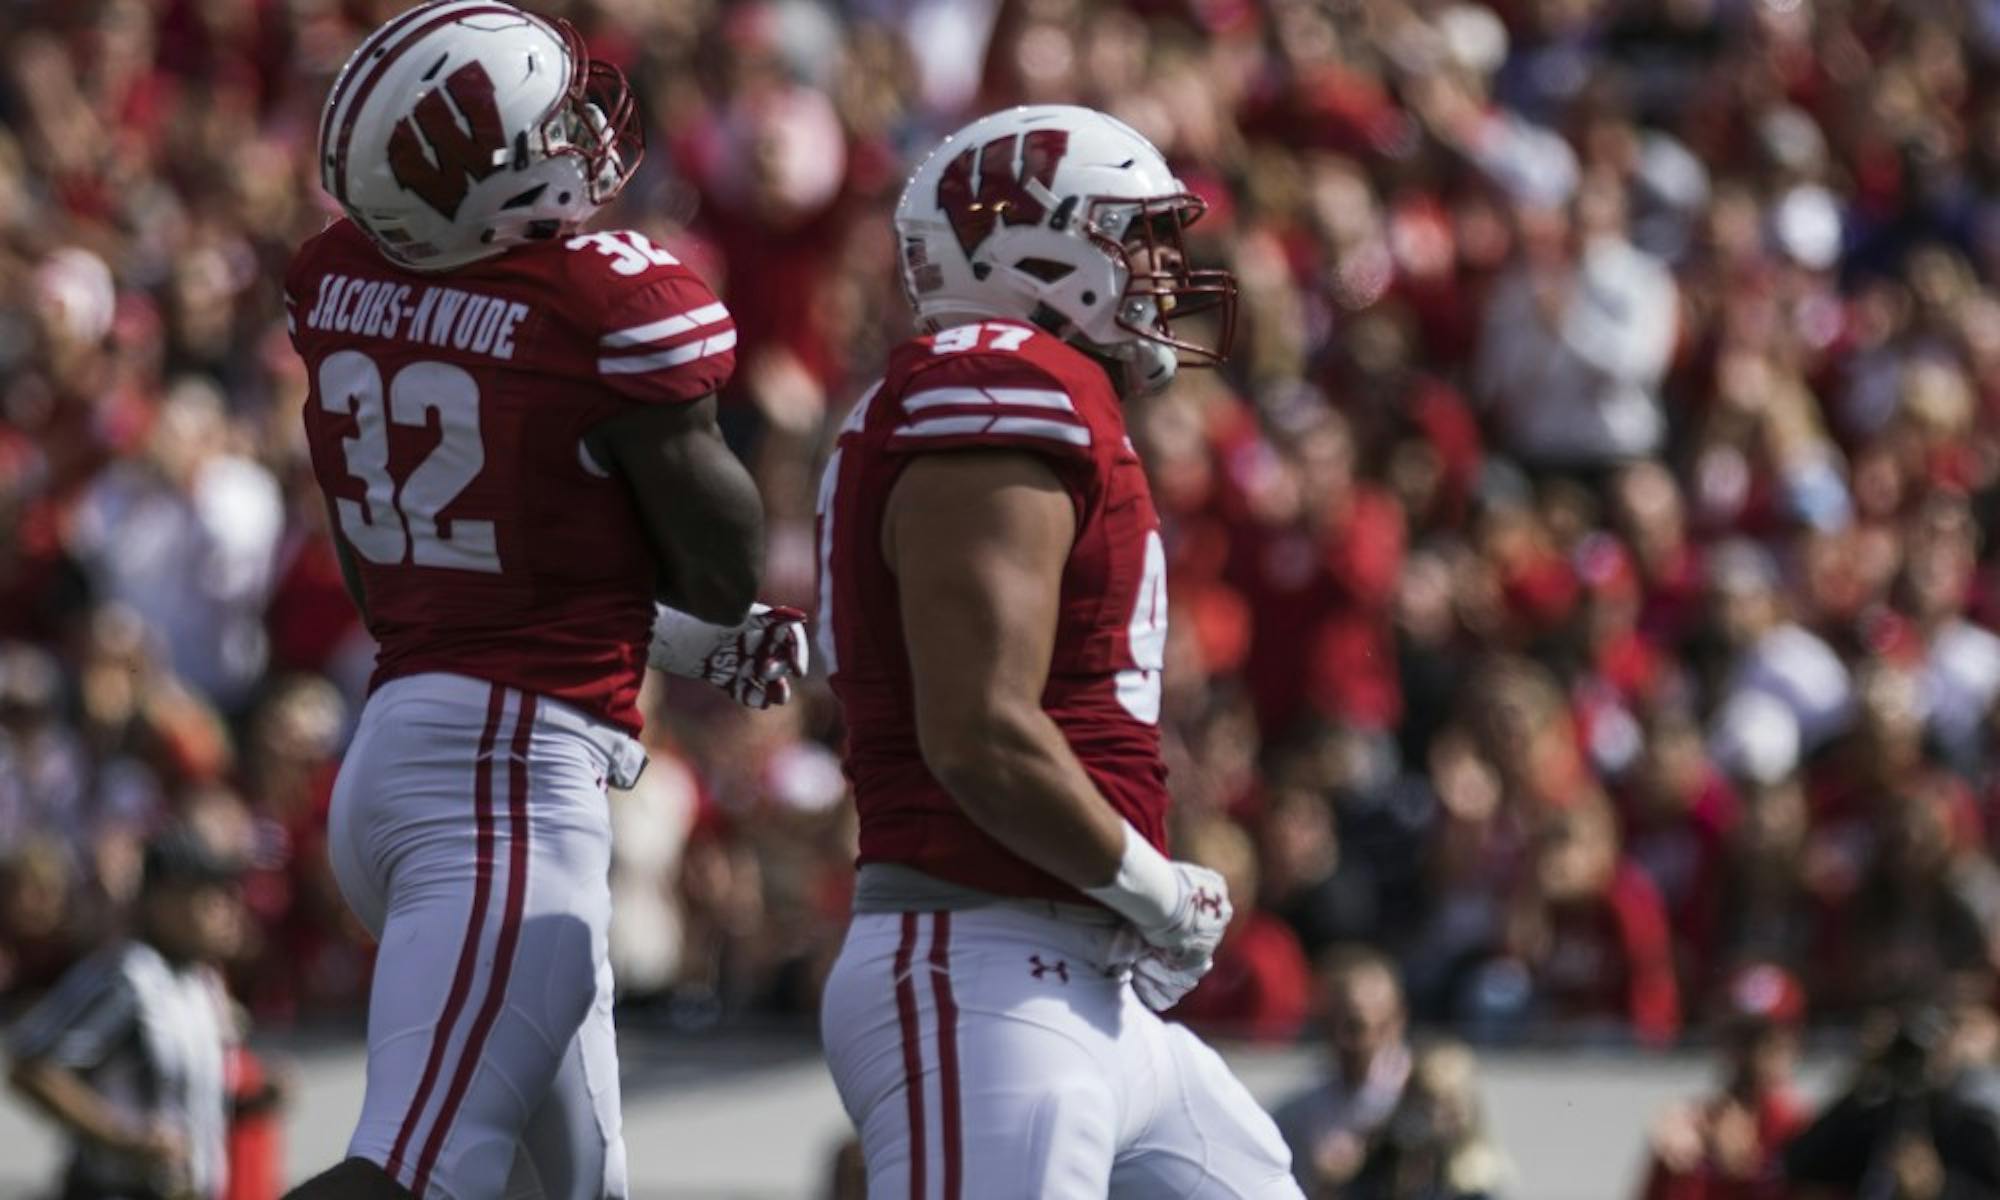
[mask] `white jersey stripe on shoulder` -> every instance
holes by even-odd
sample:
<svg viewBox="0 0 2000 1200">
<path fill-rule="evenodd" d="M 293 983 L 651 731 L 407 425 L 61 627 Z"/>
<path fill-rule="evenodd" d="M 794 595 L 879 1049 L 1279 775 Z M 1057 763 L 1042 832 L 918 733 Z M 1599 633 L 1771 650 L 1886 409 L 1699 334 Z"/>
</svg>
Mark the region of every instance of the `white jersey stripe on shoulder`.
<svg viewBox="0 0 2000 1200">
<path fill-rule="evenodd" d="M 727 309 L 722 303 L 717 302 L 678 315 L 609 333 L 601 338 L 601 346 L 608 349 L 632 347 L 664 340 L 704 326 L 714 324 L 728 317 Z"/>
<path fill-rule="evenodd" d="M 940 406 L 1001 404 L 1074 413 L 1076 408 L 1067 394 L 1059 390 L 1045 389 L 951 387 L 929 389 L 909 394 L 902 401 L 905 412 L 915 413 Z"/>
<path fill-rule="evenodd" d="M 736 345 L 737 335 L 733 328 L 712 336 L 653 354 L 597 359 L 597 367 L 601 374 L 610 375 L 642 373 L 680 365 L 732 349 Z"/>
<path fill-rule="evenodd" d="M 992 417 L 981 415 L 937 417 L 898 427 L 891 436 L 907 437 L 947 436 L 978 433 L 985 431 L 992 421 Z"/>
<path fill-rule="evenodd" d="M 1076 413 L 1074 403 L 1066 393 L 1059 390 L 1014 388 L 990 388 L 985 390 L 998 404 Z"/>
<path fill-rule="evenodd" d="M 1013 416 L 1003 416 L 993 420 L 991 432 L 998 434 L 1011 434 L 1046 438 L 1079 446 L 1089 446 L 1092 441 L 1091 431 L 1085 426 L 1045 419 Z"/>
<path fill-rule="evenodd" d="M 1087 447 L 1093 442 L 1090 430 L 1085 426 L 1056 420 L 1021 416 L 960 415 L 925 418 L 897 428 L 892 437 L 940 437 L 987 433 L 1034 437 Z"/>
</svg>

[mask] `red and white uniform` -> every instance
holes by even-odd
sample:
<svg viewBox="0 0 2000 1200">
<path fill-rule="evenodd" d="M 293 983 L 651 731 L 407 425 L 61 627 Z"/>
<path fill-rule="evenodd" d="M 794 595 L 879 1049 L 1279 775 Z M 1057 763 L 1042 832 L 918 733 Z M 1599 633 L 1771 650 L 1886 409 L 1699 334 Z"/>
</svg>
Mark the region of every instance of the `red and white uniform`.
<svg viewBox="0 0 2000 1200">
<path fill-rule="evenodd" d="M 347 903 L 381 941 L 370 1004 L 368 1087 L 350 1153 L 379 1163 L 416 1196 L 469 1200 L 506 1194 L 518 1151 L 549 1198 L 591 1200 L 625 1195 L 608 955 L 610 831 L 606 784 L 630 785 L 644 762 L 635 700 L 645 665 L 656 577 L 649 542 L 623 484 L 587 454 L 585 432 L 635 405 L 684 403 L 714 391 L 732 371 L 734 331 L 726 310 L 697 278 L 637 233 L 598 233 L 527 245 L 449 273 L 415 274 L 388 263 L 358 229 L 342 220 L 302 246 L 286 279 L 287 320 L 312 382 L 304 418 L 315 472 L 360 577 L 368 623 L 381 648 L 371 694 L 341 768 L 329 817 L 328 852 Z"/>
<path fill-rule="evenodd" d="M 1019 449 L 1043 457 L 1061 478 L 1077 510 L 1077 535 L 1062 581 L 1059 624 L 1043 706 L 1060 727 L 1101 794 L 1146 837 L 1164 849 L 1167 794 L 1157 724 L 1167 616 L 1163 547 L 1144 469 L 1127 436 L 1120 401 L 1103 369 L 1075 349 L 1024 322 L 992 321 L 909 341 L 893 352 L 884 379 L 851 412 L 821 486 L 820 650 L 846 714 L 849 740 L 846 761 L 860 815 L 860 863 L 899 862 L 936 878 L 1001 895 L 1085 902 L 1078 892 L 1008 852 L 972 824 L 927 769 L 919 751 L 898 586 L 879 549 L 883 512 L 898 475 L 915 455 L 967 448 Z"/>
<path fill-rule="evenodd" d="M 635 706 L 652 618 L 657 567 L 626 487 L 582 450 L 583 433 L 633 406 L 683 403 L 715 392 L 734 369 L 735 328 L 725 308 L 696 275 L 636 232 L 591 233 L 529 246 L 442 275 L 403 271 L 383 258 L 362 231 L 342 219 L 302 246 L 286 278 L 287 321 L 312 383 L 304 419 L 316 476 L 337 511 L 337 532 L 360 568 L 370 630 L 381 645 L 375 683 L 431 670 L 465 674 L 560 700 L 635 733 L 641 724 Z"/>
<path fill-rule="evenodd" d="M 870 1200 L 1095 1200 L 1173 1196 L 1210 1200 L 1300 1200 L 1278 1130 L 1215 1053 L 1180 1025 L 1163 1022 L 1131 990 L 1118 919 L 978 831 L 924 766 L 918 745 L 898 586 L 879 549 L 884 507 L 899 473 L 915 455 L 985 447 L 1038 454 L 1057 472 L 1076 506 L 1076 537 L 1061 582 L 1061 609 L 1044 704 L 1102 795 L 1154 844 L 1163 844 L 1167 798 L 1157 725 L 1167 606 L 1157 514 L 1108 374 L 1088 357 L 1029 324 L 996 319 L 912 340 L 893 351 L 884 380 L 855 407 L 827 466 L 820 493 L 820 650 L 847 716 L 847 766 L 860 812 L 862 873 L 853 920 L 824 990 L 820 1025 L 830 1072 L 862 1140 Z M 886 890 L 873 887 L 886 868 L 898 872 Z"/>
</svg>

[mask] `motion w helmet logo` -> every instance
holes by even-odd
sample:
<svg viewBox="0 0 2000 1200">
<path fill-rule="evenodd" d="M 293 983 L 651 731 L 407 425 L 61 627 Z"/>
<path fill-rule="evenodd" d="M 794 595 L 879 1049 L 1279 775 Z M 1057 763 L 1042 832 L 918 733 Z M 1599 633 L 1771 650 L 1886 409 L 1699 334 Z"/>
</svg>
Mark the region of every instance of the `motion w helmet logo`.
<svg viewBox="0 0 2000 1200">
<path fill-rule="evenodd" d="M 496 104 L 494 83 L 480 63 L 474 60 L 456 69 L 439 88 L 424 93 L 411 114 L 393 127 L 386 154 L 394 179 L 446 218 L 454 220 L 473 182 L 485 180 L 501 168 L 507 147 L 504 126 Z"/>
<path fill-rule="evenodd" d="M 948 217 L 959 245 L 968 256 L 991 234 L 999 221 L 1014 225 L 1040 223 L 1046 216 L 1046 207 L 1023 186 L 1031 177 L 1046 188 L 1052 185 L 1057 166 L 1067 150 L 1069 131 L 1050 128 L 1032 130 L 1019 137 L 1005 137 L 962 152 L 947 165 L 938 182 L 937 203 Z M 975 160 L 978 173 L 974 181 Z"/>
</svg>

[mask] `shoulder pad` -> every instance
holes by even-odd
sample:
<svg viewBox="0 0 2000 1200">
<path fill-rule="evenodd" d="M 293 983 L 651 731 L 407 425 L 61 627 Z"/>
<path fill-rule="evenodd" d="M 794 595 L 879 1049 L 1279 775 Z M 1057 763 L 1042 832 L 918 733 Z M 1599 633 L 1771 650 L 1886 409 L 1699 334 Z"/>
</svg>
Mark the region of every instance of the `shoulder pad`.
<svg viewBox="0 0 2000 1200">
<path fill-rule="evenodd" d="M 592 316 L 584 325 L 591 375 L 613 391 L 640 402 L 687 401 L 718 391 L 733 373 L 736 329 L 728 310 L 703 281 L 668 252 L 633 230 L 580 234 L 567 240 L 569 282 Z"/>
<path fill-rule="evenodd" d="M 1063 457 L 1088 458 L 1098 437 L 1074 389 L 1045 366 L 1025 356 L 998 351 L 970 350 L 915 363 L 906 371 L 886 443 L 891 450 L 906 453 L 985 446 L 1027 449 Z M 914 352 L 929 354 L 927 347 Z"/>
</svg>

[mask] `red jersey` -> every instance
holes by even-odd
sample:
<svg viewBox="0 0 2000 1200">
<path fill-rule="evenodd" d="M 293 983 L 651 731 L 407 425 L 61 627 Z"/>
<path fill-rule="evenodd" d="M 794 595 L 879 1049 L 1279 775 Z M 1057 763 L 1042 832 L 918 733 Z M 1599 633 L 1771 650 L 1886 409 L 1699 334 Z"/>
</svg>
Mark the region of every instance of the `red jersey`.
<svg viewBox="0 0 2000 1200">
<path fill-rule="evenodd" d="M 1082 353 L 1023 321 L 989 321 L 907 341 L 892 353 L 885 376 L 851 411 L 823 475 L 818 502 L 820 651 L 847 719 L 846 771 L 853 785 L 860 818 L 860 863 L 887 862 L 910 866 L 940 879 L 1003 895 L 1079 901 L 1081 894 L 1003 848 L 974 825 L 928 770 L 920 754 L 897 582 L 879 547 L 885 504 L 902 469 L 916 455 L 972 448 L 1019 449 L 1045 457 L 1076 505 L 1077 532 L 1061 581 L 1059 624 L 1043 703 L 1102 795 L 1149 840 L 1164 848 L 1167 797 L 1157 724 L 1166 631 L 1165 555 L 1146 475 L 1125 431 L 1121 404 L 1105 371 Z"/>
<path fill-rule="evenodd" d="M 584 433 L 634 405 L 689 402 L 717 390 L 733 370 L 735 331 L 728 313 L 702 281 L 636 232 L 599 232 L 527 245 L 444 274 L 407 272 L 383 258 L 359 229 L 343 219 L 301 246 L 286 278 L 287 321 L 312 383 L 304 418 L 315 474 L 360 577 L 369 629 L 381 646 L 373 683 L 429 670 L 461 674 L 552 697 L 635 732 L 657 575 L 651 545 L 625 485 L 583 447 Z"/>
</svg>

